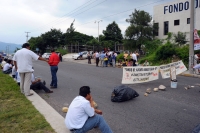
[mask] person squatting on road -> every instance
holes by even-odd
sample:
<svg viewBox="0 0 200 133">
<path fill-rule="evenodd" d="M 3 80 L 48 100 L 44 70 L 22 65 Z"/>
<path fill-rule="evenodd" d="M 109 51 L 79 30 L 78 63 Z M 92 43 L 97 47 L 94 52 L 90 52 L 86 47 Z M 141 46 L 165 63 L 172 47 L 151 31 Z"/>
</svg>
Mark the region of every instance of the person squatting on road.
<svg viewBox="0 0 200 133">
<path fill-rule="evenodd" d="M 67 128 L 71 131 L 75 133 L 85 133 L 90 130 L 97 127 L 101 130 L 102 133 L 113 133 L 112 131 L 102 116 L 102 111 L 94 108 L 93 100 L 91 95 L 90 88 L 89 86 L 82 86 L 79 91 L 79 96 L 75 97 L 71 104 L 70 105 L 67 113 L 65 119 L 65 124 Z"/>
<path fill-rule="evenodd" d="M 47 63 L 51 66 L 50 67 L 52 78 L 52 80 L 50 86 L 52 88 L 57 88 L 57 78 L 58 64 L 60 62 L 59 57 L 53 48 L 52 50 L 51 48 L 51 56 L 49 58 L 49 62 Z"/>
<path fill-rule="evenodd" d="M 35 60 L 40 60 L 48 62 L 49 61 L 45 59 L 41 57 L 40 57 L 36 54 L 30 50 L 30 44 L 26 43 L 25 42 L 22 46 L 22 49 L 17 51 L 14 56 L 13 59 L 15 67 L 15 68 L 19 74 L 21 79 L 20 83 L 20 87 L 21 93 L 25 94 L 26 96 L 30 96 L 34 94 L 32 93 L 30 93 L 30 89 L 31 77 L 33 71 L 32 66 L 33 66 L 32 61 Z"/>
</svg>

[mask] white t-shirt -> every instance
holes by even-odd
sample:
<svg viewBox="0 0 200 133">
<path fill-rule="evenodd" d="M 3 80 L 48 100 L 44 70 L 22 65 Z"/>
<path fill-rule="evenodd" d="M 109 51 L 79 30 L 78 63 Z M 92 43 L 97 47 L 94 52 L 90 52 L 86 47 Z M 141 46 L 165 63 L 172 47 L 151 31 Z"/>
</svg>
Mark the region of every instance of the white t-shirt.
<svg viewBox="0 0 200 133">
<path fill-rule="evenodd" d="M 12 67 L 12 65 L 7 63 L 6 63 L 3 68 L 3 71 L 6 71 Z"/>
<path fill-rule="evenodd" d="M 16 70 L 20 73 L 29 72 L 33 72 L 34 70 L 32 68 L 33 64 L 32 66 L 32 61 L 34 60 L 38 60 L 39 56 L 30 50 L 26 49 L 27 48 L 22 48 L 22 49 L 17 51 L 14 56 L 13 59 L 13 60 L 17 62 L 18 70 Z"/>
<path fill-rule="evenodd" d="M 19 72 L 17 72 L 16 77 L 17 83 L 20 83 L 21 82 L 21 78 L 20 77 Z"/>
<path fill-rule="evenodd" d="M 81 96 L 77 96 L 72 102 L 69 107 L 68 111 L 65 118 L 65 124 L 68 129 L 78 129 L 82 128 L 89 116 L 90 117 L 94 116 L 94 108 L 91 107 L 90 102 L 83 97 Z"/>
<path fill-rule="evenodd" d="M 16 75 L 16 70 L 14 65 L 12 68 L 12 75 Z"/>
<path fill-rule="evenodd" d="M 137 57 L 135 53 L 133 53 L 132 56 L 133 60 L 136 60 L 137 62 Z"/>
<path fill-rule="evenodd" d="M 1 65 L 3 68 L 6 63 L 5 61 L 2 61 Z"/>
</svg>

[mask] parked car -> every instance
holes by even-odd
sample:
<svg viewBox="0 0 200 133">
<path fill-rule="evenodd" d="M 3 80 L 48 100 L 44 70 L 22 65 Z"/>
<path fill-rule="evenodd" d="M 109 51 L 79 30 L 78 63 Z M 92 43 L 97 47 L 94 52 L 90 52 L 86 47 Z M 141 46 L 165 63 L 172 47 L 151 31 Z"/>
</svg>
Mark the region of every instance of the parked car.
<svg viewBox="0 0 200 133">
<path fill-rule="evenodd" d="M 80 52 L 76 54 L 72 55 L 72 57 L 75 61 L 76 60 L 80 59 L 80 55 L 82 55 L 82 59 L 87 59 L 87 57 L 88 51 L 82 51 L 84 52 Z"/>
<path fill-rule="evenodd" d="M 45 53 L 42 55 L 42 58 L 50 59 L 49 58 L 51 54 L 52 53 Z"/>
</svg>

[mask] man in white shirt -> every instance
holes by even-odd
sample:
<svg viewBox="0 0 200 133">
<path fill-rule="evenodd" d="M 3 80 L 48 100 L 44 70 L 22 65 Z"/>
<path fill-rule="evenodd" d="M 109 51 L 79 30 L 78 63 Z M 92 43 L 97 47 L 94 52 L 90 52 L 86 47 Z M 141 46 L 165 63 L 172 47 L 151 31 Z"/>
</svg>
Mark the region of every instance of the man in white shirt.
<svg viewBox="0 0 200 133">
<path fill-rule="evenodd" d="M 94 109 L 94 106 L 92 97 L 90 93 L 90 87 L 88 86 L 84 86 L 80 88 L 79 92 L 79 96 L 78 96 L 74 99 L 70 105 L 67 113 L 65 119 L 65 124 L 68 129 L 73 132 L 78 133 L 85 133 L 90 130 L 96 127 L 98 127 L 101 131 L 103 133 L 112 133 L 112 131 L 101 115 L 102 115 L 102 111 L 97 109 Z M 98 114 L 95 114 L 96 113 Z"/>
<path fill-rule="evenodd" d="M 32 66 L 33 66 L 32 61 L 35 60 L 42 60 L 47 62 L 49 61 L 45 59 L 41 57 L 40 57 L 36 54 L 30 50 L 30 45 L 28 43 L 24 43 L 26 44 L 23 44 L 22 49 L 17 51 L 14 56 L 13 59 L 15 67 L 20 76 L 21 79 L 20 86 L 21 93 L 25 94 L 26 96 L 30 96 L 34 94 L 32 93 L 30 93 L 30 89 L 31 77 L 33 71 Z"/>
<path fill-rule="evenodd" d="M 137 55 L 133 52 L 132 56 L 133 62 L 133 66 L 136 66 L 137 59 Z"/>
<path fill-rule="evenodd" d="M 3 69 L 3 73 L 6 74 L 10 74 L 12 71 L 12 66 L 11 62 L 13 61 L 9 60 L 8 60 L 6 64 L 4 65 Z"/>
<path fill-rule="evenodd" d="M 98 67 L 99 61 L 99 56 L 100 56 L 98 51 L 97 50 L 95 54 L 96 60 L 96 67 Z"/>
</svg>

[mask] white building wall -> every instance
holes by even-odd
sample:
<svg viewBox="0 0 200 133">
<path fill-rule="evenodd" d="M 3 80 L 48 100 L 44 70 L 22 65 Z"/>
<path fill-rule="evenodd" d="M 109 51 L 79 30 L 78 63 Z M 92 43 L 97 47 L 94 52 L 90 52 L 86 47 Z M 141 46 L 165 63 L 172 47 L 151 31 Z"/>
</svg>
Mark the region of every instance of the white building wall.
<svg viewBox="0 0 200 133">
<path fill-rule="evenodd" d="M 177 33 L 178 31 L 187 33 L 187 38 L 189 42 L 189 40 L 190 24 L 187 24 L 187 18 L 190 18 L 190 12 L 191 0 L 177 0 L 175 1 L 155 6 L 154 5 L 154 10 L 153 17 L 154 23 L 159 23 L 159 31 L 158 38 L 160 39 L 164 39 L 168 36 L 166 35 L 164 35 L 164 23 L 165 21 L 169 21 L 169 23 L 168 32 Z M 194 0 L 195 2 L 195 29 L 200 30 L 200 0 Z M 179 20 L 177 19 L 181 20 L 179 21 L 179 25 L 175 26 L 174 25 L 174 20 Z M 174 4 L 177 8 L 178 6 L 178 11 L 174 9 Z M 182 6 L 183 4 L 183 9 L 181 8 Z"/>
</svg>

